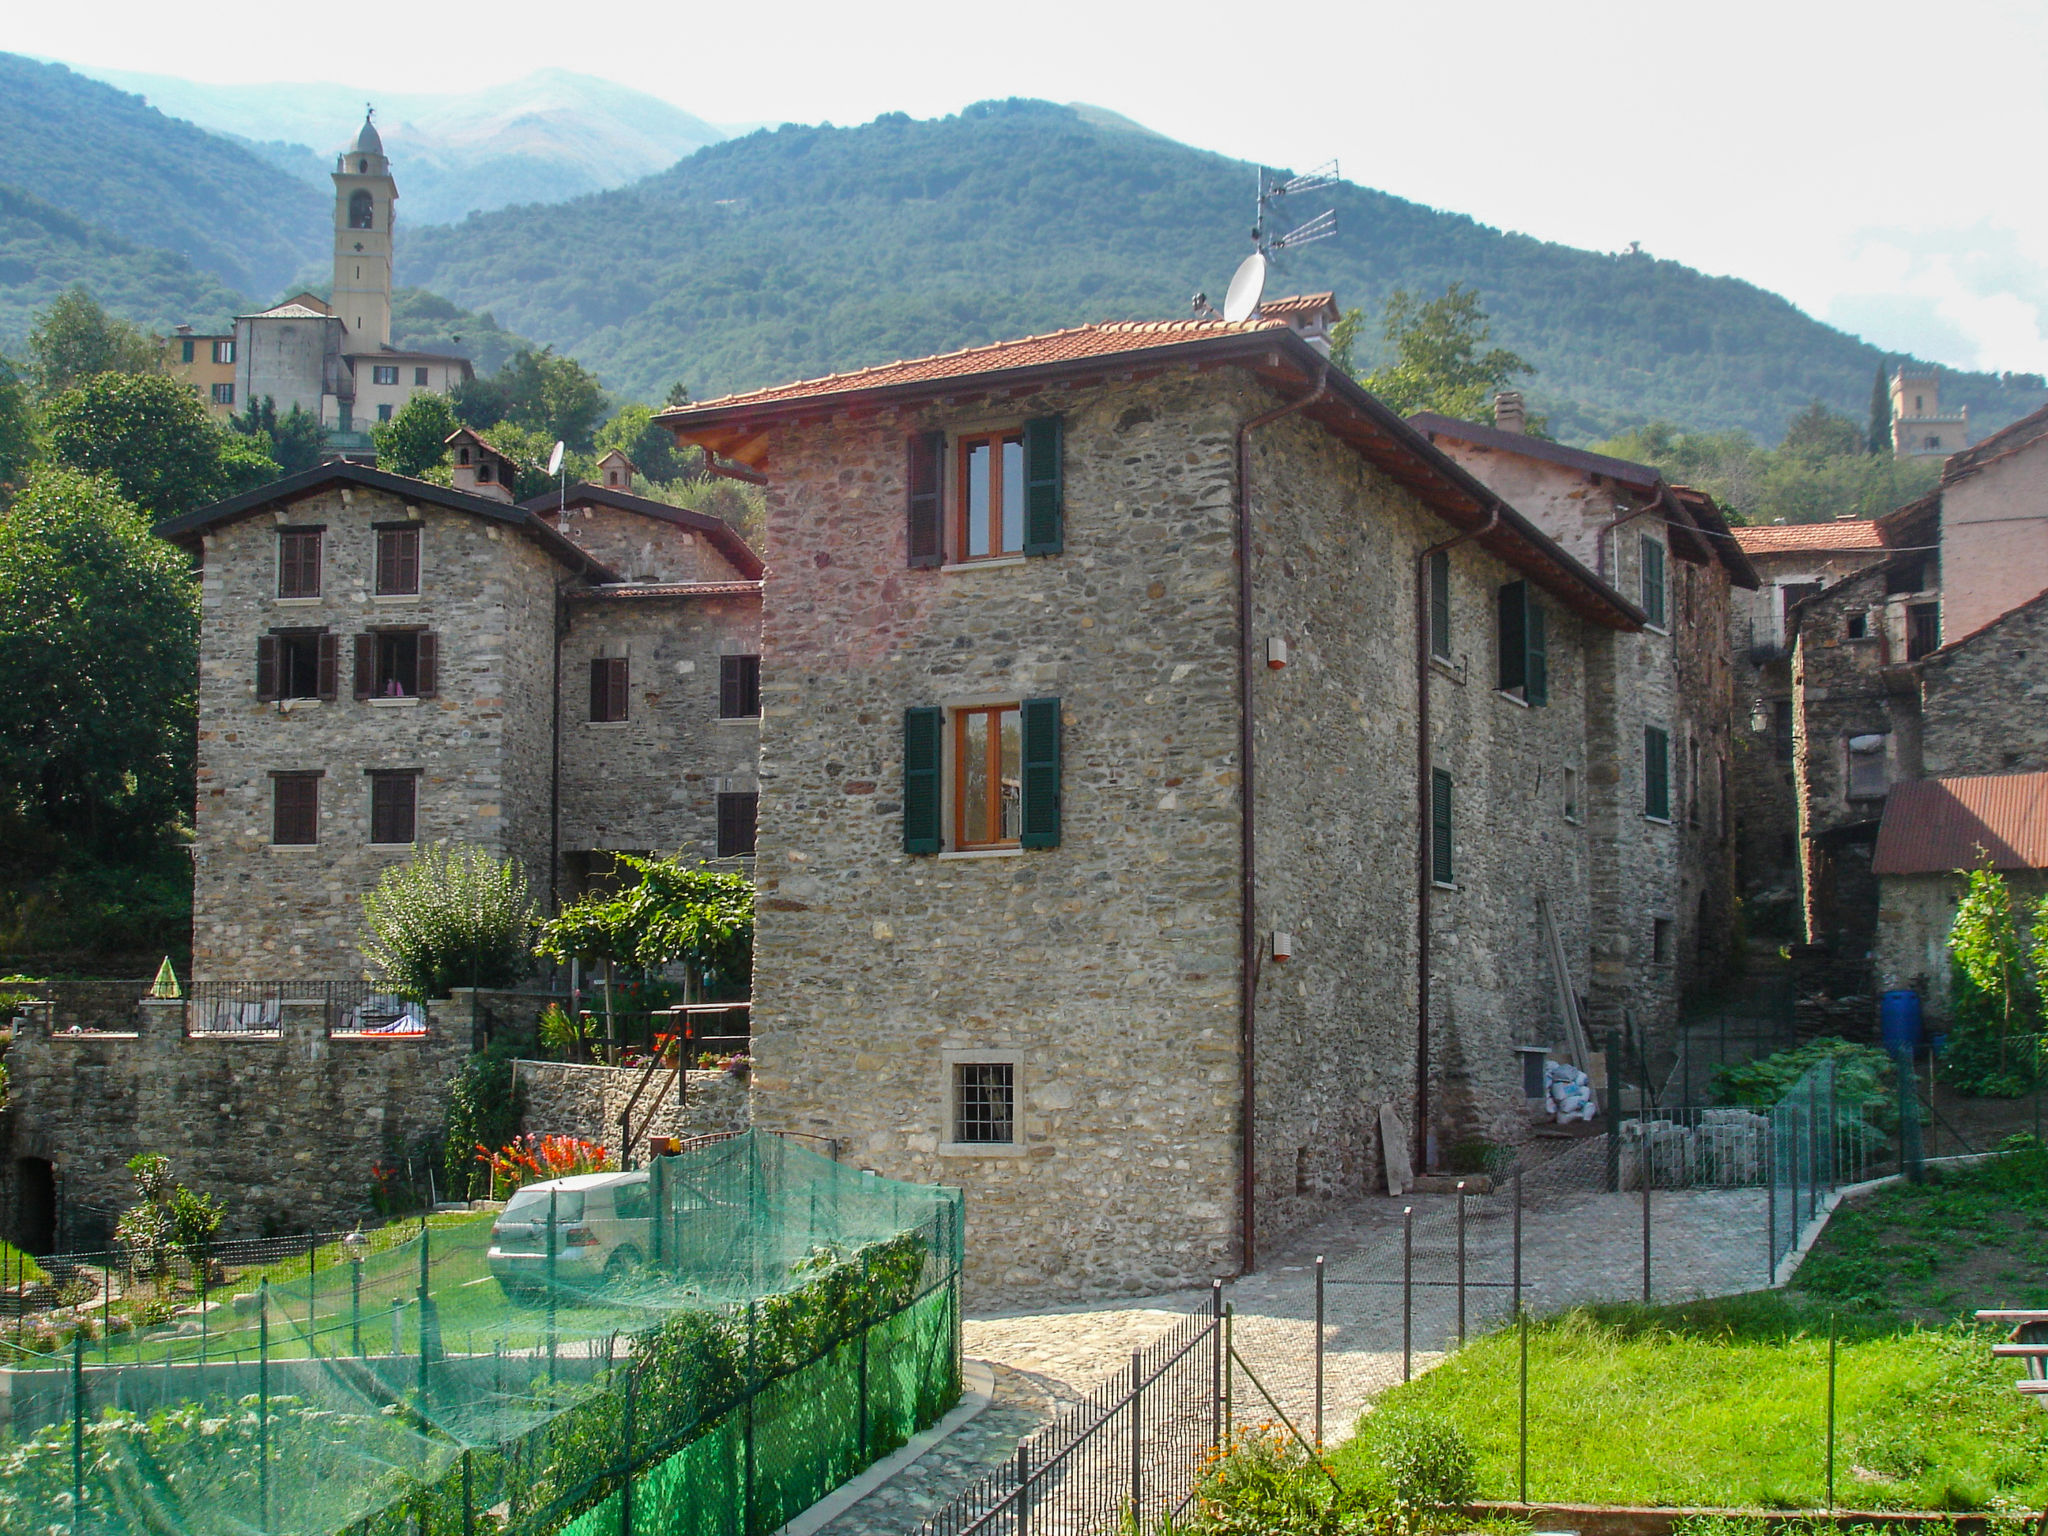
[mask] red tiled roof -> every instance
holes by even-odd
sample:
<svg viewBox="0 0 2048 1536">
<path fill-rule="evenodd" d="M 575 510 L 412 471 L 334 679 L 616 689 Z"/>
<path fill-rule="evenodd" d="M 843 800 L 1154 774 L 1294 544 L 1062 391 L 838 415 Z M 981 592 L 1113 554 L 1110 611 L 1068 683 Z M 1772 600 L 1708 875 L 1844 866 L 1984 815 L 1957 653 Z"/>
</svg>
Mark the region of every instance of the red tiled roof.
<svg viewBox="0 0 2048 1536">
<path fill-rule="evenodd" d="M 1882 532 L 1874 520 L 1847 518 L 1817 523 L 1735 527 L 1732 531 L 1739 546 L 1750 556 L 1784 553 L 1877 550 L 1886 547 Z"/>
<path fill-rule="evenodd" d="M 1873 872 L 1879 875 L 1939 874 L 1976 867 L 1987 853 L 1994 868 L 2007 871 L 2048 869 L 2048 772 L 1901 782 L 1891 786 L 1873 856 Z"/>
<path fill-rule="evenodd" d="M 1284 296 L 1263 301 L 1258 310 L 1262 319 L 1284 319 L 1296 316 L 1305 318 L 1320 314 L 1326 314 L 1334 318 L 1338 313 L 1333 291 Z"/>
<path fill-rule="evenodd" d="M 1945 486 L 2028 446 L 2048 432 L 2048 406 L 2044 406 L 2001 429 L 1977 443 L 1949 456 L 1943 463 L 1941 483 Z"/>
<path fill-rule="evenodd" d="M 695 403 L 660 415 L 670 424 L 679 424 L 698 414 L 735 407 L 828 397 L 845 393 L 974 376 L 1000 371 L 1134 352 L 1191 340 L 1289 329 L 1283 320 L 1269 318 L 1242 322 L 1191 320 L 1094 324 L 922 358 L 899 361 Z"/>
</svg>

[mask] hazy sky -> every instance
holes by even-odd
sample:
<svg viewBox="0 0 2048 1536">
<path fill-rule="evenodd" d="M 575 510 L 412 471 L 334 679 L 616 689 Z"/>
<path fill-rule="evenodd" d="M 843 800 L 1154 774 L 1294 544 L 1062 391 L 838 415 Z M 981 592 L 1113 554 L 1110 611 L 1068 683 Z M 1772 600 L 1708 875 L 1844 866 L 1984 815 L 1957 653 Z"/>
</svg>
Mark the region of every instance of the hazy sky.
<svg viewBox="0 0 2048 1536">
<path fill-rule="evenodd" d="M 13 12 L 0 47 L 81 64 L 220 80 L 339 80 L 395 90 L 469 90 L 552 65 L 603 76 L 663 97 L 711 121 L 864 121 L 884 111 L 942 115 L 976 99 L 1020 94 L 1097 103 L 1202 148 L 1299 169 L 1335 156 L 1348 179 L 1537 236 L 1608 251 L 1639 240 L 1650 253 L 1751 280 L 1874 342 L 1962 366 L 2048 372 L 2048 206 L 2030 153 L 2048 127 L 2048 5 L 1989 0 L 1825 5 L 1803 0 L 1728 0 L 1709 6 L 1618 0 L 1393 5 L 1309 0 L 1269 11 L 1246 0 L 1137 5 L 1113 0 L 1045 0 L 1012 9 L 902 1 L 715 5 L 617 0 L 589 11 L 515 0 L 484 10 L 443 0 L 288 12 L 213 1 L 104 0 Z M 360 42 L 381 20 L 391 29 L 382 53 Z M 351 33 L 320 34 L 346 17 Z"/>
</svg>

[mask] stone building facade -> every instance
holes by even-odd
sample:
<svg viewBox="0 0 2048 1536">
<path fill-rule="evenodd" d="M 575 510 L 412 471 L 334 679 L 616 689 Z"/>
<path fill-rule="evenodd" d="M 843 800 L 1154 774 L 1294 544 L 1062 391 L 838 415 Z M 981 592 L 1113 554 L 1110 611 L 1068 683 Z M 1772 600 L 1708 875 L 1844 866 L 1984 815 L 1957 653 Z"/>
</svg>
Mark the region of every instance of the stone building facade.
<svg viewBox="0 0 2048 1536">
<path fill-rule="evenodd" d="M 1591 985 L 1591 653 L 1641 611 L 1341 376 L 1284 324 L 1192 322 L 1096 327 L 676 410 L 662 418 L 680 437 L 768 475 L 770 583 L 765 596 L 754 1113 L 757 1125 L 848 1137 L 853 1158 L 886 1174 L 966 1186 L 972 1286 L 1019 1297 L 1153 1290 L 1236 1269 L 1266 1241 L 1345 1195 L 1381 1186 L 1380 1110 L 1391 1107 L 1427 1154 L 1460 1137 L 1518 1135 L 1526 1114 L 1513 1047 L 1559 1034 L 1535 896 L 1548 895 L 1580 991 Z M 1503 689 L 1496 644 L 1506 585 L 1548 665 Z"/>
<path fill-rule="evenodd" d="M 1587 1015 L 1601 1027 L 1631 1028 L 1653 1043 L 1670 1038 L 1683 997 L 1722 978 L 1729 964 L 1735 902 L 1731 743 L 1732 676 L 1725 641 L 1733 592 L 1752 590 L 1758 581 L 1713 499 L 1687 488 L 1667 486 L 1656 469 L 1527 436 L 1519 394 L 1501 395 L 1492 427 L 1423 412 L 1410 421 L 1444 453 L 1513 504 L 1582 563 L 1612 582 L 1651 616 L 1641 630 L 1607 636 L 1590 654 L 1589 772 L 1599 790 L 1590 831 L 1599 848 L 1593 871 L 1594 962 Z"/>
<path fill-rule="evenodd" d="M 565 520 L 510 504 L 501 477 L 455 490 L 343 463 L 310 470 L 160 527 L 200 555 L 202 609 L 195 862 L 194 968 L 200 980 L 291 980 L 360 976 L 361 899 L 384 871 L 429 842 L 469 843 L 520 862 L 537 899 L 572 896 L 597 853 L 620 850 L 742 857 L 746 850 L 719 836 L 720 793 L 752 793 L 753 720 L 721 720 L 721 656 L 758 656 L 759 560 L 718 520 L 625 496 L 583 515 L 599 487 L 575 487 Z M 585 542 L 628 549 L 627 523 L 645 530 L 632 551 L 634 581 L 590 553 Z"/>
</svg>

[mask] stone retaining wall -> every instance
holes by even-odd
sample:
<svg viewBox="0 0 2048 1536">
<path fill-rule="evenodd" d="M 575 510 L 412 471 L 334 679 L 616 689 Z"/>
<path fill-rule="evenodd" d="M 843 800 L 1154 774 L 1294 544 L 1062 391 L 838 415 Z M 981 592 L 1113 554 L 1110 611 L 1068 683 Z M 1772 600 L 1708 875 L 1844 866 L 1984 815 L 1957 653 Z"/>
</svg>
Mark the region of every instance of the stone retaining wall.
<svg viewBox="0 0 2048 1536">
<path fill-rule="evenodd" d="M 523 1128 L 531 1134 L 566 1134 L 616 1147 L 621 1119 L 643 1079 L 643 1069 L 527 1060 L 519 1060 L 514 1069 L 527 1097 Z M 687 1071 L 684 1103 L 679 1110 L 674 1089 L 662 1081 L 667 1074 L 658 1071 L 641 1098 L 642 1106 L 660 1104 L 652 1112 L 651 1135 L 683 1137 L 746 1129 L 750 1123 L 747 1081 L 724 1071 Z M 635 1113 L 636 1122 L 646 1118 L 645 1113 Z M 636 1142 L 645 1150 L 636 1126 Z"/>
</svg>

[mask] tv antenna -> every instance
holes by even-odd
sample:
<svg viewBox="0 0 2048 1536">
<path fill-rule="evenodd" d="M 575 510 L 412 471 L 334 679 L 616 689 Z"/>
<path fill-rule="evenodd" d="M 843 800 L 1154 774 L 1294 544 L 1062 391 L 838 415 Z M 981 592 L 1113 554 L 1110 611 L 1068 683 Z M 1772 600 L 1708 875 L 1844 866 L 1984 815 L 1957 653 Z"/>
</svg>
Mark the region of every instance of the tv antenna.
<svg viewBox="0 0 2048 1536">
<path fill-rule="evenodd" d="M 1286 199 L 1332 187 L 1339 182 L 1338 163 L 1334 159 L 1307 172 L 1283 178 L 1261 166 L 1258 170 L 1255 221 L 1250 232 L 1253 249 L 1233 273 L 1220 316 L 1203 293 L 1196 293 L 1193 306 L 1198 317 L 1237 322 L 1257 316 L 1267 277 L 1282 253 L 1335 235 L 1338 231 L 1335 209 L 1328 209 L 1277 234 L 1275 228 L 1286 221 L 1278 214 Z"/>
</svg>

